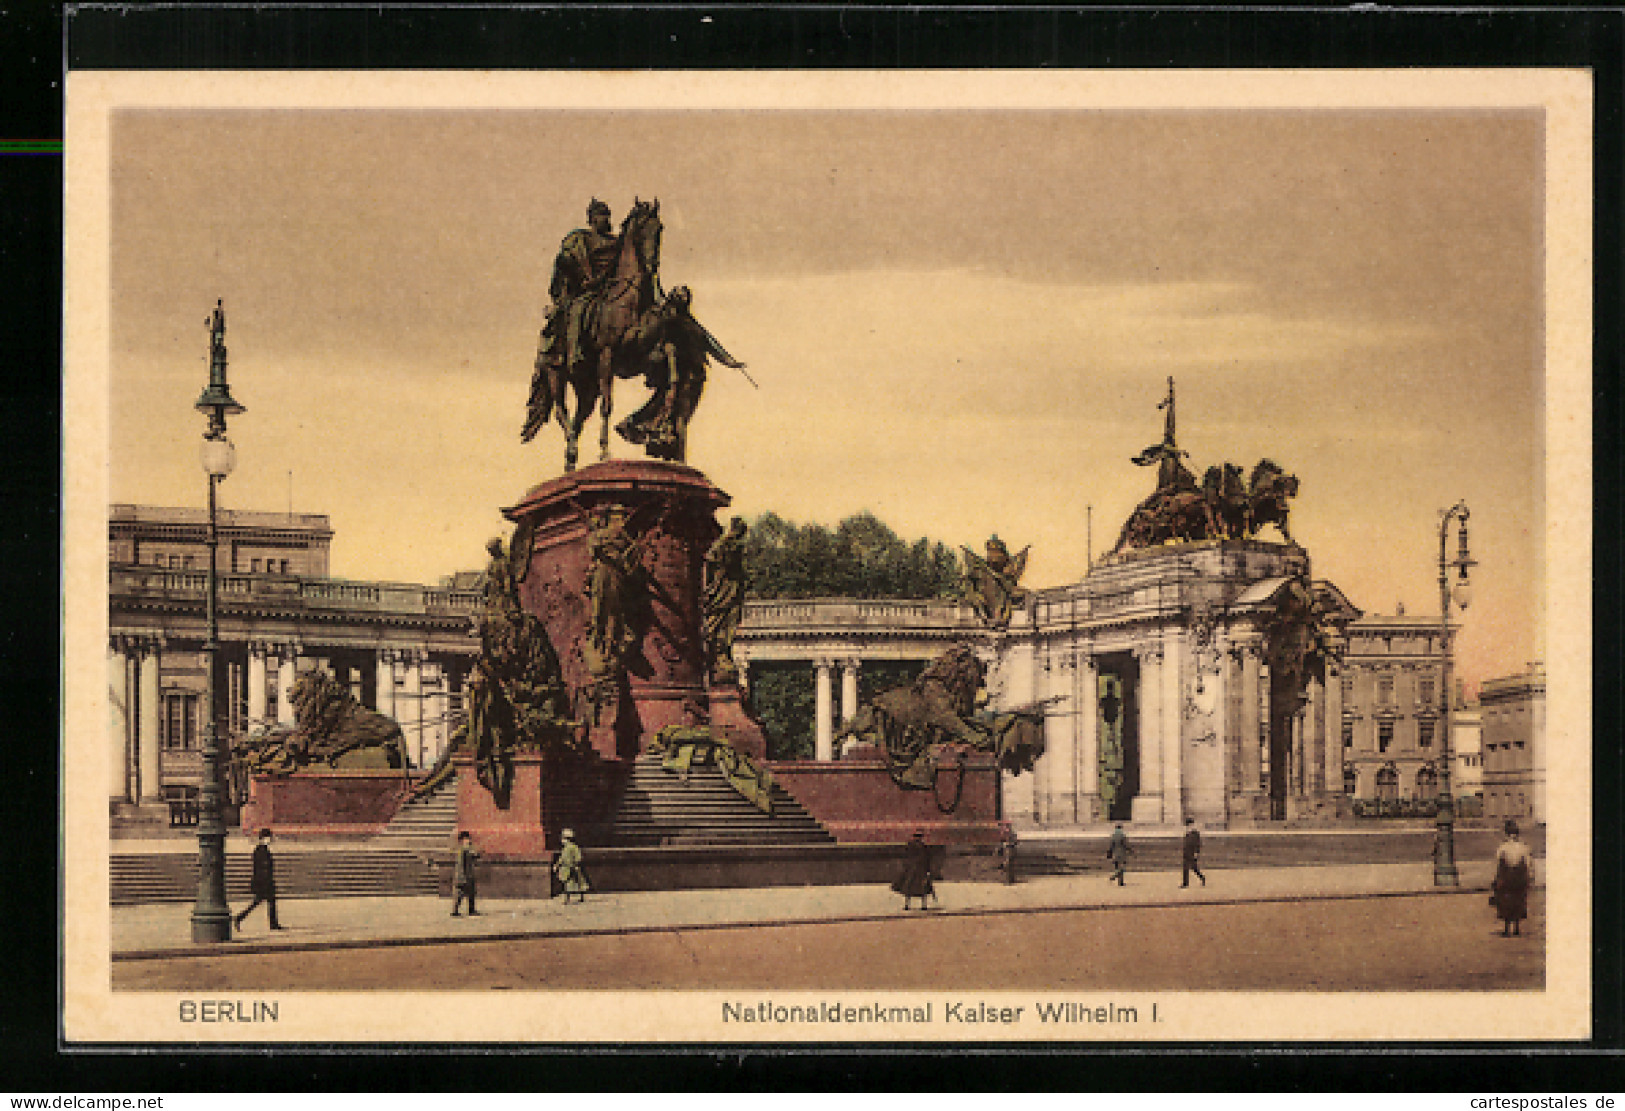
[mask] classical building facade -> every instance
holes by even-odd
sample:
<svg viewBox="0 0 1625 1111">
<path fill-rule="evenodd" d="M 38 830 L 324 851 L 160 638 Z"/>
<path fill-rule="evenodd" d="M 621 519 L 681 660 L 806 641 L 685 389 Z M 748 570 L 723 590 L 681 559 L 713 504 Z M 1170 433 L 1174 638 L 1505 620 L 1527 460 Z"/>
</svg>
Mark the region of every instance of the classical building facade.
<svg viewBox="0 0 1625 1111">
<path fill-rule="evenodd" d="M 1524 673 L 1485 681 L 1479 690 L 1482 716 L 1483 782 L 1485 813 L 1488 818 L 1529 820 L 1541 825 L 1546 821 L 1545 776 L 1545 671 L 1542 663 L 1532 663 Z"/>
<path fill-rule="evenodd" d="M 1005 780 L 1006 814 L 1027 828 L 1088 828 L 1115 821 L 1177 826 L 1187 816 L 1212 827 L 1240 827 L 1290 819 L 1331 821 L 1349 817 L 1353 800 L 1436 798 L 1444 753 L 1444 724 L 1439 717 L 1440 633 L 1438 618 L 1364 615 L 1330 581 L 1310 579 L 1308 556 L 1297 546 L 1251 541 L 1218 541 L 1127 552 L 1096 565 L 1080 583 L 1031 591 L 1004 632 L 986 629 L 969 606 L 950 601 L 754 600 L 748 603 L 734 649 L 747 682 L 752 664 L 796 662 L 806 667 L 815 692 L 815 751 L 819 760 L 839 757 L 832 742 L 840 723 L 856 711 L 865 661 L 930 660 L 956 641 L 970 641 L 989 666 L 990 704 L 1004 710 L 1042 702 L 1046 710 L 1046 753 L 1032 775 Z M 1332 656 L 1323 671 L 1307 676 L 1297 696 L 1272 679 L 1270 643 L 1284 597 L 1294 583 L 1308 583 L 1329 623 Z M 1479 792 L 1477 710 L 1458 701 L 1451 714 L 1454 793 L 1468 798 Z"/>
<path fill-rule="evenodd" d="M 1444 722 L 1440 712 L 1442 669 L 1440 620 L 1435 616 L 1367 616 L 1350 627 L 1346 657 L 1341 671 L 1342 699 L 1341 743 L 1345 789 L 1350 798 L 1389 800 L 1437 799 L 1445 754 Z M 1453 779 L 1453 792 L 1461 794 L 1461 784 Z"/>
<path fill-rule="evenodd" d="M 443 750 L 461 707 L 461 690 L 478 650 L 470 624 L 480 601 L 476 574 L 460 576 L 439 586 L 333 579 L 327 573 L 333 530 L 325 515 L 222 511 L 219 515 L 219 651 L 215 697 L 223 708 L 220 718 L 233 738 L 294 717 L 288 695 L 299 672 L 322 667 L 346 683 L 360 702 L 400 721 L 413 764 L 428 767 Z M 203 648 L 208 561 L 206 514 L 200 510 L 115 504 L 110 510 L 109 667 L 111 769 L 110 796 L 115 816 L 153 818 L 168 812 L 168 801 L 195 796 L 200 779 L 205 674 Z"/>
</svg>

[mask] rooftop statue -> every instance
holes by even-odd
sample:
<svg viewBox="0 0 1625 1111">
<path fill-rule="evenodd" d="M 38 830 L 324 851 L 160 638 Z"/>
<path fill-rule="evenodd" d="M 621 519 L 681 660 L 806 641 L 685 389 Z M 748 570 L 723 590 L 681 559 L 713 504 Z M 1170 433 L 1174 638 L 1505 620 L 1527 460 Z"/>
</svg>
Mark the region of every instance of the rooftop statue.
<svg viewBox="0 0 1625 1111">
<path fill-rule="evenodd" d="M 1030 546 L 1012 557 L 1003 541 L 995 534 L 985 544 L 986 557 L 979 557 L 970 548 L 963 548 L 965 567 L 962 583 L 963 591 L 983 623 L 994 629 L 1007 629 L 1015 609 L 1025 603 L 1027 595 L 1018 583 L 1024 573 Z"/>
<path fill-rule="evenodd" d="M 1240 466 L 1229 463 L 1208 468 L 1200 485 L 1182 460 L 1188 454 L 1176 446 L 1174 380 L 1168 379 L 1168 395 L 1158 408 L 1166 410 L 1164 437 L 1160 443 L 1149 446 L 1131 460 L 1137 465 L 1158 467 L 1158 487 L 1136 507 L 1122 528 L 1114 551 L 1196 541 L 1251 538 L 1267 525 L 1276 525 L 1285 543 L 1293 542 L 1288 529 L 1289 503 L 1298 492 L 1298 479 L 1269 459 L 1260 460 L 1244 485 Z"/>
<path fill-rule="evenodd" d="M 687 427 L 703 391 L 709 358 L 738 369 L 744 369 L 692 315 L 692 291 L 681 285 L 666 295 L 658 277 L 662 229 L 658 202 L 635 201 L 618 234 L 611 234 L 609 206 L 595 199 L 588 209 L 588 227 L 567 234 L 556 256 L 550 288 L 552 304 L 542 331 L 520 440 L 527 443 L 554 417 L 566 435 L 565 472 L 573 471 L 578 461 L 580 434 L 595 406 L 601 408 L 600 459 L 608 460 L 614 379 L 642 376 L 654 392 L 648 402 L 616 427 L 625 440 L 643 445 L 649 456 L 681 462 L 686 459 Z M 566 409 L 567 387 L 575 393 L 575 412 Z"/>
</svg>

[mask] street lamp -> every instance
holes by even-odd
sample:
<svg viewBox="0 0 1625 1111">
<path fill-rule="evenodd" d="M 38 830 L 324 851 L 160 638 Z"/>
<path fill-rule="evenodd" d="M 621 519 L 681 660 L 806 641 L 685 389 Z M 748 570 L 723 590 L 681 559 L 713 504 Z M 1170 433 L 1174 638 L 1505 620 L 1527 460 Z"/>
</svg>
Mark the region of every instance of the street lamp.
<svg viewBox="0 0 1625 1111">
<path fill-rule="evenodd" d="M 1451 658 L 1450 605 L 1453 600 L 1458 609 L 1465 611 L 1471 599 L 1469 569 L 1477 564 L 1469 555 L 1467 526 L 1469 511 L 1465 501 L 1461 501 L 1441 514 L 1439 537 L 1440 640 L 1442 661 L 1442 672 L 1439 696 L 1439 716 L 1442 729 L 1443 767 L 1437 816 L 1434 881 L 1436 886 L 1459 886 L 1459 878 L 1454 856 L 1454 797 L 1451 777 L 1452 763 L 1450 718 Z M 1454 560 L 1448 559 L 1448 533 L 1452 519 L 1459 521 L 1458 550 Z M 1453 583 L 1450 574 L 1452 568 L 1457 572 Z"/>
<path fill-rule="evenodd" d="M 223 762 L 216 704 L 218 641 L 218 573 L 217 486 L 233 469 L 236 453 L 226 434 L 226 416 L 242 413 L 245 409 L 231 397 L 227 383 L 224 303 L 220 300 L 207 323 L 211 339 L 209 384 L 194 406 L 208 417 L 200 458 L 208 479 L 208 572 L 206 602 L 206 635 L 203 647 L 206 673 L 202 759 L 203 778 L 199 801 L 199 889 L 191 920 L 193 942 L 222 942 L 231 937 L 231 912 L 225 897 L 224 823 L 221 775 Z"/>
</svg>

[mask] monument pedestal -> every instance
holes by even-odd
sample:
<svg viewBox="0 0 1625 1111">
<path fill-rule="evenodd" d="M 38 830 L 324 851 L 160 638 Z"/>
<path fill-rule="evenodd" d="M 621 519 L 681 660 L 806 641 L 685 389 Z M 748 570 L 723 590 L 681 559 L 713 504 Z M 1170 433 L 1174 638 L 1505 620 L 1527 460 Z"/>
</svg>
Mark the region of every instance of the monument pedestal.
<svg viewBox="0 0 1625 1111">
<path fill-rule="evenodd" d="M 766 737 L 761 725 L 745 708 L 742 693 L 736 684 L 714 684 L 709 692 L 710 725 L 713 732 L 727 739 L 732 747 L 758 761 L 765 760 L 767 755 Z"/>
<path fill-rule="evenodd" d="M 363 837 L 379 833 L 389 823 L 411 788 L 401 771 L 357 771 L 327 770 L 295 772 L 279 776 L 256 774 L 251 777 L 250 798 L 241 811 L 242 828 L 250 832 L 267 827 L 279 835 L 298 834 Z"/>
<path fill-rule="evenodd" d="M 721 532 L 714 512 L 731 500 L 693 467 L 653 460 L 614 460 L 586 467 L 534 487 L 518 505 L 505 511 L 507 518 L 532 530 L 528 563 L 518 587 L 522 607 L 542 622 L 558 655 L 567 687 L 577 694 L 577 713 L 590 715 L 589 694 L 597 684 L 583 651 L 592 614 L 588 585 L 592 567 L 590 520 L 602 510 L 624 512 L 627 532 L 641 546 L 641 564 L 647 576 L 647 610 L 633 623 L 636 635 L 610 697 L 599 699 L 588 739 L 600 756 L 610 759 L 631 759 L 666 725 L 704 723 L 714 701 L 706 686 L 702 578 L 705 554 Z"/>
</svg>

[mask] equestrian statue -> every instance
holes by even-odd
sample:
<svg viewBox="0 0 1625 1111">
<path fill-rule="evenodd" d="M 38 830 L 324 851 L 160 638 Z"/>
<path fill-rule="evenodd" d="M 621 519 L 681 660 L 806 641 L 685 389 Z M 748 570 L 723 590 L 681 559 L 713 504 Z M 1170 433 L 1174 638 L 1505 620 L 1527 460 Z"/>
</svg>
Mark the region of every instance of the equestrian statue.
<svg viewBox="0 0 1625 1111">
<path fill-rule="evenodd" d="M 685 462 L 688 424 L 703 392 L 708 359 L 742 371 L 745 365 L 734 359 L 692 314 L 692 292 L 684 285 L 665 293 L 658 277 L 662 230 L 658 201 L 635 200 L 618 233 L 612 235 L 609 206 L 594 198 L 587 211 L 588 225 L 565 236 L 555 260 L 550 288 L 552 303 L 540 339 L 521 437 L 527 443 L 555 416 L 566 437 L 565 472 L 576 469 L 580 434 L 595 406 L 601 411 L 600 460 L 608 460 L 614 380 L 642 376 L 652 391 L 649 401 L 615 426 L 624 439 L 643 446 L 650 457 Z M 576 395 L 573 413 L 566 404 L 567 391 Z"/>
</svg>

